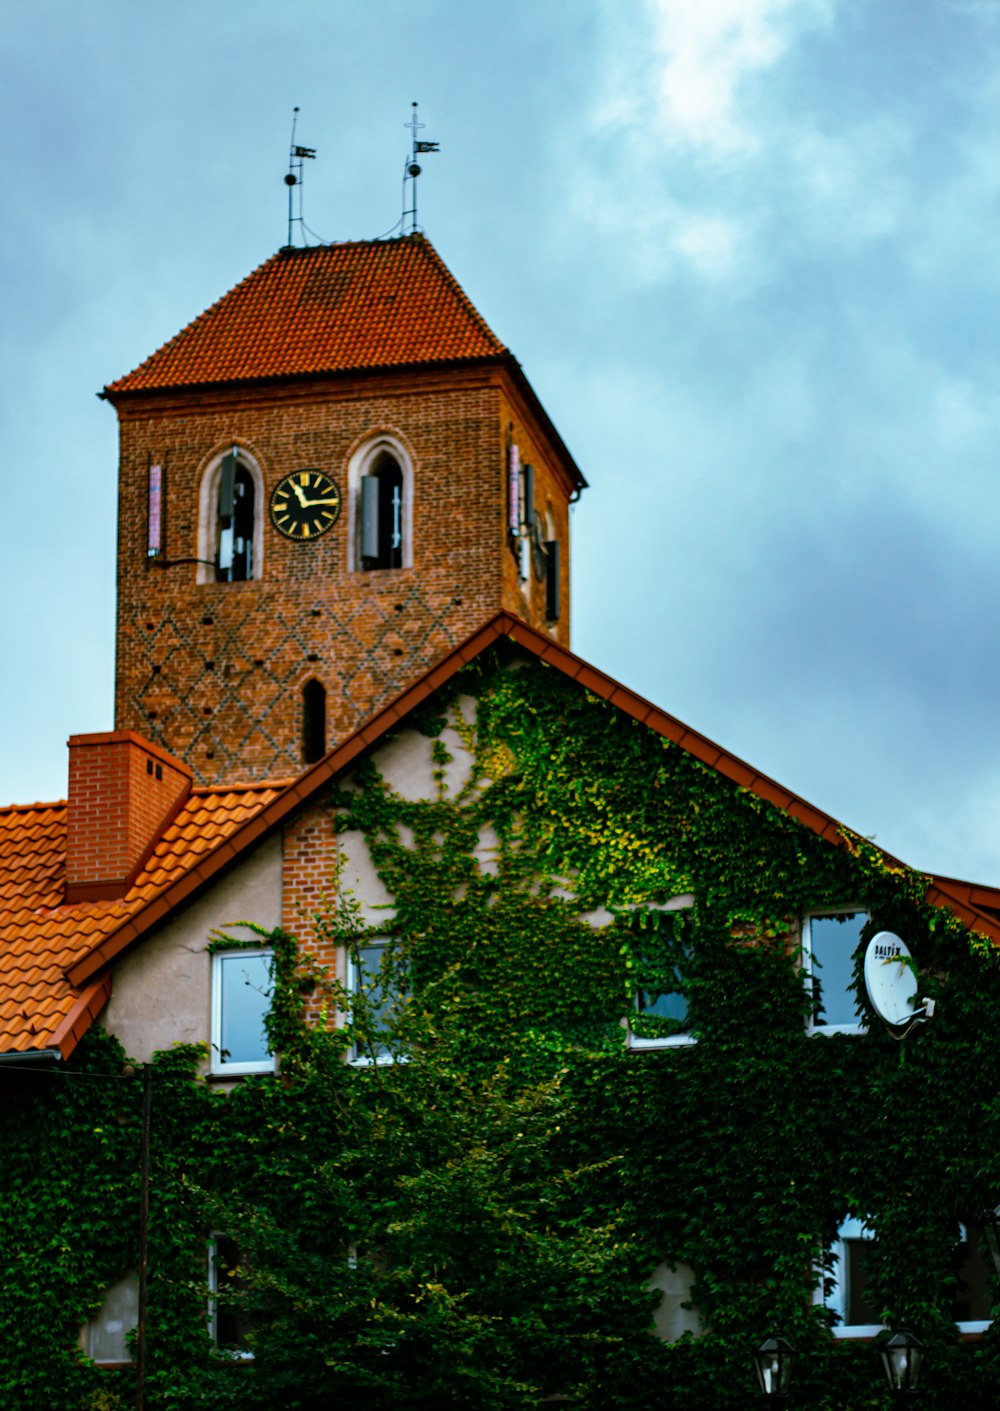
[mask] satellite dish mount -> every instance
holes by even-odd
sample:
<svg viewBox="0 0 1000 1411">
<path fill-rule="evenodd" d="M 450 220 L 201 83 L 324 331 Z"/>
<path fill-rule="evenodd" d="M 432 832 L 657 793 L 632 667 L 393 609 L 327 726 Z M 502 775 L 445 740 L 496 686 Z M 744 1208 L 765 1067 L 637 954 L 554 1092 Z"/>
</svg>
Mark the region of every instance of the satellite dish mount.
<svg viewBox="0 0 1000 1411">
<path fill-rule="evenodd" d="M 869 941 L 864 960 L 864 983 L 869 1001 L 878 1016 L 893 1030 L 902 1032 L 898 1037 L 905 1037 L 915 1023 L 929 1019 L 934 1014 L 935 1000 L 926 998 L 918 1001 L 918 978 L 909 949 L 899 936 L 887 931 L 880 931 Z"/>
</svg>

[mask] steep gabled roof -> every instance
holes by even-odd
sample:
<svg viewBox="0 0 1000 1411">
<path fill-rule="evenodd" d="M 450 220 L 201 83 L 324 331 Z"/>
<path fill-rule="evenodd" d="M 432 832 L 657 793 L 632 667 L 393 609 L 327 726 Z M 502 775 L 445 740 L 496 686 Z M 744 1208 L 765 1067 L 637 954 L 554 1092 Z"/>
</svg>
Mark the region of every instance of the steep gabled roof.
<svg viewBox="0 0 1000 1411">
<path fill-rule="evenodd" d="M 787 813 L 835 846 L 851 845 L 855 835 L 832 818 L 511 615 L 500 612 L 329 754 L 290 783 L 195 791 L 165 833 L 129 893 L 118 901 L 63 905 L 66 804 L 41 804 L 0 810 L 0 1053 L 59 1050 L 65 1057 L 99 1013 L 110 992 L 109 969 L 113 962 L 202 891 L 328 787 L 335 777 L 376 746 L 414 710 L 472 660 L 504 638 L 671 741 L 714 770 Z M 925 901 L 951 911 L 962 924 L 1000 946 L 1000 923 L 979 908 L 1000 903 L 1000 890 L 940 877 L 928 877 Z M 882 851 L 888 865 L 903 866 Z"/>
<path fill-rule="evenodd" d="M 133 371 L 106 386 L 105 395 L 112 399 L 127 393 L 348 372 L 471 362 L 509 356 L 424 236 L 414 235 L 396 239 L 284 249 L 272 256 Z"/>
<path fill-rule="evenodd" d="M 143 911 L 182 877 L 189 876 L 248 820 L 279 795 L 281 786 L 263 785 L 229 789 L 195 789 L 157 844 L 148 861 L 125 896 L 115 901 L 64 904 L 67 805 L 63 802 L 0 809 L 0 1053 L 58 1050 L 66 1058 L 110 996 L 110 976 L 104 975 L 78 988 L 69 983 L 65 971 L 90 952 L 103 936 L 117 932 L 127 919 Z"/>
<path fill-rule="evenodd" d="M 174 884 L 100 937 L 89 953 L 76 960 L 67 971 L 75 987 L 94 982 L 114 960 L 231 865 L 234 860 L 281 826 L 300 808 L 322 794 L 335 777 L 374 747 L 437 689 L 453 678 L 464 666 L 505 636 L 518 646 L 671 741 L 703 763 L 787 813 L 833 845 L 847 846 L 856 836 L 834 819 L 560 646 L 513 615 L 502 611 L 356 730 L 343 743 L 293 781 L 206 856 L 196 870 L 180 876 Z M 929 878 L 925 901 L 951 911 L 962 924 L 1000 946 L 1000 923 L 971 904 L 959 885 Z M 877 848 L 888 865 L 901 868 L 904 864 Z"/>
</svg>

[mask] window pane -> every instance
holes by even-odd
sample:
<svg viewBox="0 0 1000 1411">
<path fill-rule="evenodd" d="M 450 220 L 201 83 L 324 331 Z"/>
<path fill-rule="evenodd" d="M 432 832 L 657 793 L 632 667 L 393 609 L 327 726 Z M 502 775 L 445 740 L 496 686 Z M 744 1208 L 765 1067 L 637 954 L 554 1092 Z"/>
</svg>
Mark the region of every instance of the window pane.
<svg viewBox="0 0 1000 1411">
<path fill-rule="evenodd" d="M 219 1235 L 214 1238 L 210 1252 L 210 1287 L 213 1295 L 210 1306 L 213 1338 L 220 1349 L 243 1355 L 247 1353 L 247 1334 L 245 1318 L 238 1304 L 239 1296 L 245 1292 L 246 1283 L 239 1273 L 241 1258 L 238 1244 L 231 1238 Z"/>
<path fill-rule="evenodd" d="M 662 1038 L 685 1032 L 689 1026 L 688 981 L 692 966 L 689 913 L 685 911 L 637 913 L 634 922 L 636 933 L 634 944 L 637 972 L 636 1015 L 632 1030 L 640 1038 Z"/>
<path fill-rule="evenodd" d="M 221 957 L 220 973 L 221 987 L 221 1060 L 229 1065 L 265 1061 L 270 1055 L 263 1023 L 270 1009 L 271 992 L 270 955 L 235 952 Z"/>
<path fill-rule="evenodd" d="M 850 1239 L 844 1240 L 846 1289 L 845 1296 L 845 1323 L 853 1326 L 878 1324 L 882 1321 L 868 1300 L 866 1295 L 869 1273 L 867 1257 L 875 1244 L 871 1239 Z"/>
<path fill-rule="evenodd" d="M 364 1015 L 359 1014 L 355 1017 L 362 1022 L 368 1042 L 359 1048 L 358 1057 L 364 1057 L 373 1054 L 377 1058 L 389 1057 L 389 1045 L 376 1037 L 391 1024 L 396 1009 L 405 992 L 404 976 L 401 969 L 401 962 L 390 957 L 387 969 L 381 969 L 383 960 L 389 950 L 389 942 L 377 941 L 359 947 L 357 954 L 357 969 L 354 979 L 354 992 L 362 991 L 366 1002 Z"/>
<path fill-rule="evenodd" d="M 136 1326 L 138 1319 L 138 1282 L 135 1274 L 131 1273 L 107 1290 L 100 1312 L 93 1320 L 87 1323 L 82 1331 L 82 1341 L 85 1354 L 96 1362 L 107 1363 L 125 1362 L 131 1360 L 126 1337 Z"/>
<path fill-rule="evenodd" d="M 823 1025 L 855 1025 L 859 1023 L 854 994 L 850 989 L 854 973 L 854 955 L 860 943 L 861 931 L 869 919 L 864 911 L 848 914 L 813 915 L 809 919 L 810 941 L 810 968 L 816 1000 L 815 1023 Z"/>
<path fill-rule="evenodd" d="M 953 1251 L 953 1264 L 956 1281 L 951 1312 L 952 1320 L 958 1323 L 973 1321 L 990 1321 L 992 1300 L 990 1275 L 982 1251 L 982 1231 L 977 1225 L 960 1226 L 960 1238 Z"/>
</svg>

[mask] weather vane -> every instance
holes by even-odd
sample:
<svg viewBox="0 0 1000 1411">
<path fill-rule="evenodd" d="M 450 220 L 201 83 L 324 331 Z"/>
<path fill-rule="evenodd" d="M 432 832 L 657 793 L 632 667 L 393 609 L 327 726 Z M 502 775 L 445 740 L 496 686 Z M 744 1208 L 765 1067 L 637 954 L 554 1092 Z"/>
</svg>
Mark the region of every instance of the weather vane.
<svg viewBox="0 0 1000 1411">
<path fill-rule="evenodd" d="M 418 232 L 420 228 L 417 221 L 417 181 L 422 169 L 417 159 L 419 155 L 439 152 L 439 142 L 420 140 L 416 134 L 426 126 L 417 120 L 417 102 L 413 100 L 411 121 L 403 126 L 410 129 L 412 138 L 411 151 L 406 161 L 404 173 L 404 207 L 402 218 L 403 234 L 413 234 Z M 409 206 L 406 205 L 407 193 L 408 182 Z M 410 223 L 407 229 L 407 217 Z"/>
<path fill-rule="evenodd" d="M 289 168 L 284 180 L 288 190 L 288 223 L 287 246 L 292 247 L 292 238 L 293 224 L 297 220 L 305 243 L 302 203 L 303 169 L 304 160 L 316 158 L 316 149 L 297 145 L 295 139 L 299 106 L 293 108 L 293 115 L 289 157 Z M 296 187 L 298 196 L 297 204 L 298 216 L 294 214 Z"/>
</svg>

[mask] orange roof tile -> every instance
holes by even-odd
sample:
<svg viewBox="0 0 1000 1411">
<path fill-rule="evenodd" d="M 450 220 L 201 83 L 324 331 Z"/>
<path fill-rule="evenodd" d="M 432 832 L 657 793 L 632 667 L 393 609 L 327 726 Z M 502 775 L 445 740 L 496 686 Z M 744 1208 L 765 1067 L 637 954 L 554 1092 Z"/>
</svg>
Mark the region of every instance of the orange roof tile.
<svg viewBox="0 0 1000 1411">
<path fill-rule="evenodd" d="M 194 790 L 165 832 L 126 896 L 112 901 L 64 904 L 66 829 L 66 804 L 62 802 L 0 809 L 0 1053 L 59 1049 L 66 1058 L 110 996 L 110 983 L 107 975 L 77 990 L 66 978 L 65 971 L 197 864 L 282 792 L 282 786 L 264 784 L 239 788 Z"/>
<path fill-rule="evenodd" d="M 344 742 L 276 794 L 235 830 L 224 846 L 214 846 L 198 867 L 198 885 L 203 885 L 219 874 L 242 852 L 255 846 L 266 833 L 279 827 L 302 806 L 323 793 L 342 770 L 377 743 L 430 694 L 433 685 L 445 684 L 466 664 L 502 637 L 509 637 L 522 648 L 598 696 L 614 703 L 667 739 L 794 818 L 833 845 L 855 847 L 857 837 L 851 830 L 684 724 L 588 664 L 512 614 L 501 611 L 358 728 Z M 195 887 L 191 873 L 181 873 L 154 901 L 146 915 L 123 916 L 71 964 L 70 977 L 77 987 L 93 982 L 115 958 L 140 941 L 146 929 L 175 906 L 183 905 Z M 960 892 L 961 885 L 927 877 L 925 899 L 929 904 L 949 910 L 961 923 L 1000 948 L 1000 922 Z M 876 849 L 888 866 L 899 868 L 905 866 L 882 849 Z"/>
<path fill-rule="evenodd" d="M 573 680 L 795 818 L 834 845 L 852 845 L 855 837 L 841 824 L 564 649 L 516 617 L 498 613 L 370 719 L 336 749 L 292 781 L 237 788 L 195 790 L 166 831 L 128 894 L 120 900 L 62 905 L 66 820 L 64 803 L 0 809 L 0 1053 L 61 1048 L 64 1057 L 78 1041 L 110 993 L 109 966 L 161 920 L 312 799 L 322 794 L 339 772 L 376 744 L 429 694 L 429 683 L 441 684 L 503 636 Z M 926 877 L 926 902 L 951 911 L 964 925 L 1000 947 L 1000 921 L 988 912 L 1000 903 L 1000 890 L 940 877 Z M 877 849 L 888 866 L 903 866 L 888 854 Z"/>
<path fill-rule="evenodd" d="M 243 381 L 468 361 L 509 356 L 431 246 L 420 234 L 386 241 L 355 242 L 280 250 L 134 370 L 105 387 L 105 395 Z"/>
</svg>

